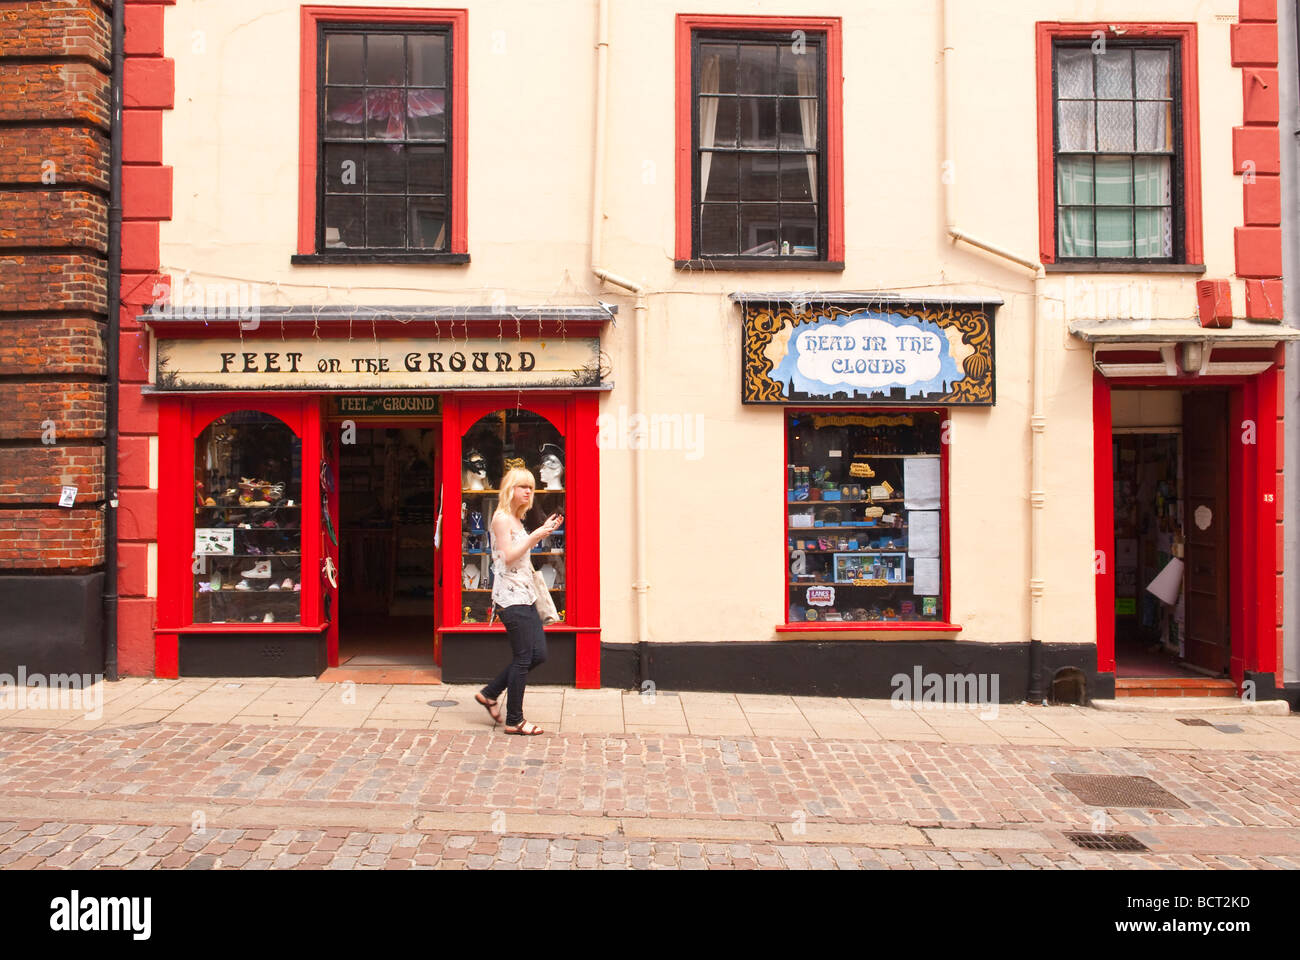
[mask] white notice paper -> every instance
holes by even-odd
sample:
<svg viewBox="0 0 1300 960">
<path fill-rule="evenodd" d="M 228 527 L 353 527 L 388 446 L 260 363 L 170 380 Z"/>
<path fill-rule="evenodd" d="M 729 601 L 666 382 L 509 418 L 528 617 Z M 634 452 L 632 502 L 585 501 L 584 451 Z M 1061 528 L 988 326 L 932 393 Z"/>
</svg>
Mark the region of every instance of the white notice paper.
<svg viewBox="0 0 1300 960">
<path fill-rule="evenodd" d="M 918 458 L 904 459 L 903 480 L 905 507 L 910 510 L 937 510 L 940 506 L 940 461 L 938 457 Z"/>
<path fill-rule="evenodd" d="M 913 567 L 913 596 L 938 596 L 940 592 L 940 562 L 938 558 L 920 558 L 912 561 Z"/>
<path fill-rule="evenodd" d="M 908 534 L 908 552 L 910 557 L 938 558 L 940 554 L 940 513 L 936 511 L 911 511 L 907 514 Z"/>
</svg>

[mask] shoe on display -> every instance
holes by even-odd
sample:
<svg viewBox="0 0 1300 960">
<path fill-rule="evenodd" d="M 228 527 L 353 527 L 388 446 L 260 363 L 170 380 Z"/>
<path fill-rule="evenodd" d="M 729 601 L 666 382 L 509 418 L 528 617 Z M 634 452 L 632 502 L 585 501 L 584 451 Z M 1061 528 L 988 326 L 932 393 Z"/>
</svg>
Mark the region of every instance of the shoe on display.
<svg viewBox="0 0 1300 960">
<path fill-rule="evenodd" d="M 222 589 L 223 585 L 223 580 L 221 572 L 218 570 L 214 569 L 209 578 L 210 589 L 214 591 L 218 591 Z"/>
<path fill-rule="evenodd" d="M 272 577 L 271 561 L 267 560 L 255 561 L 254 566 L 250 569 L 239 571 L 242 577 L 253 579 L 268 579 Z"/>
<path fill-rule="evenodd" d="M 279 585 L 275 583 L 273 583 L 266 589 L 270 592 L 277 592 L 281 589 Z"/>
<path fill-rule="evenodd" d="M 252 588 L 248 581 L 241 579 L 234 589 L 238 591 L 251 591 Z"/>
<path fill-rule="evenodd" d="M 301 583 L 295 583 L 293 586 L 293 592 L 301 592 Z"/>
<path fill-rule="evenodd" d="M 279 589 L 287 591 L 294 589 L 294 582 L 291 577 L 286 577 L 279 586 Z"/>
<path fill-rule="evenodd" d="M 269 612 L 265 614 L 262 622 L 269 623 L 274 623 L 275 619 L 273 613 Z"/>
</svg>

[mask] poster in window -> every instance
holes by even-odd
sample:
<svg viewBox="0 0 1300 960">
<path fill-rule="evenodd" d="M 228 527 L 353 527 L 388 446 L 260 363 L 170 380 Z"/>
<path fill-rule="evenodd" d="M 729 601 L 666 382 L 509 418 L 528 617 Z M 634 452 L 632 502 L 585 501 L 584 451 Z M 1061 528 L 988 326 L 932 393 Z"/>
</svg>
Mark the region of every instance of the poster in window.
<svg viewBox="0 0 1300 960">
<path fill-rule="evenodd" d="M 919 458 L 904 459 L 904 491 L 905 507 L 910 510 L 937 510 L 940 506 L 940 461 L 935 457 Z"/>
<path fill-rule="evenodd" d="M 908 553 L 910 557 L 937 558 L 940 554 L 940 515 L 938 511 L 909 511 L 907 515 L 908 531 Z"/>
</svg>

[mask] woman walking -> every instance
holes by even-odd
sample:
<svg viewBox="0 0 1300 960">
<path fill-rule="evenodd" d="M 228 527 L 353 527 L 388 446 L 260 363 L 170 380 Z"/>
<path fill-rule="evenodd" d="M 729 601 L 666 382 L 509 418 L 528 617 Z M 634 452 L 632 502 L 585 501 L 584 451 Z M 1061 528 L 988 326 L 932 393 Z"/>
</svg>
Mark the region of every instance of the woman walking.
<svg viewBox="0 0 1300 960">
<path fill-rule="evenodd" d="M 508 471 L 501 481 L 498 504 L 490 523 L 494 579 L 491 598 L 498 617 L 504 623 L 514 658 L 475 698 L 498 723 L 502 720 L 498 700 L 503 691 L 508 691 L 505 734 L 538 735 L 545 731 L 525 720 L 522 707 L 527 674 L 546 660 L 547 652 L 542 620 L 535 606 L 538 599 L 530 550 L 562 524 L 564 518 L 556 513 L 530 534 L 523 528 L 522 517 L 532 504 L 535 486 L 534 475 L 526 469 L 515 468 Z"/>
</svg>

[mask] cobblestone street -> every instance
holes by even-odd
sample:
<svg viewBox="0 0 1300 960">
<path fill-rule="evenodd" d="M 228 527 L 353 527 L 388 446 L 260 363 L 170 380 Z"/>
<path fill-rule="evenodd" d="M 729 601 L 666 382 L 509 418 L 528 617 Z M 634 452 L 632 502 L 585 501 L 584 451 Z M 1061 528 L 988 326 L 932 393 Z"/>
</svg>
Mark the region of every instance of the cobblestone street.
<svg viewBox="0 0 1300 960">
<path fill-rule="evenodd" d="M 1294 775 L 1295 753 L 1284 749 L 1230 749 L 961 742 L 975 716 L 949 716 L 952 738 L 881 736 L 864 723 L 858 736 L 710 736 L 687 733 L 561 733 L 528 739 L 502 736 L 485 721 L 462 729 L 353 728 L 166 721 L 86 729 L 19 726 L 13 717 L 0 730 L 0 866 L 7 868 L 254 869 L 770 868 L 863 869 L 1299 868 L 1300 864 L 1300 781 Z M 1109 774 L 1149 778 L 1186 805 L 1178 808 L 1106 808 L 1085 805 L 1056 778 L 1056 774 Z M 1066 832 L 1132 833 L 1150 852 L 1118 853 L 1080 849 Z M 1242 736 L 1294 733 L 1291 717 L 1231 718 Z M 1189 726 L 1196 736 L 1230 738 L 1233 734 Z"/>
</svg>

